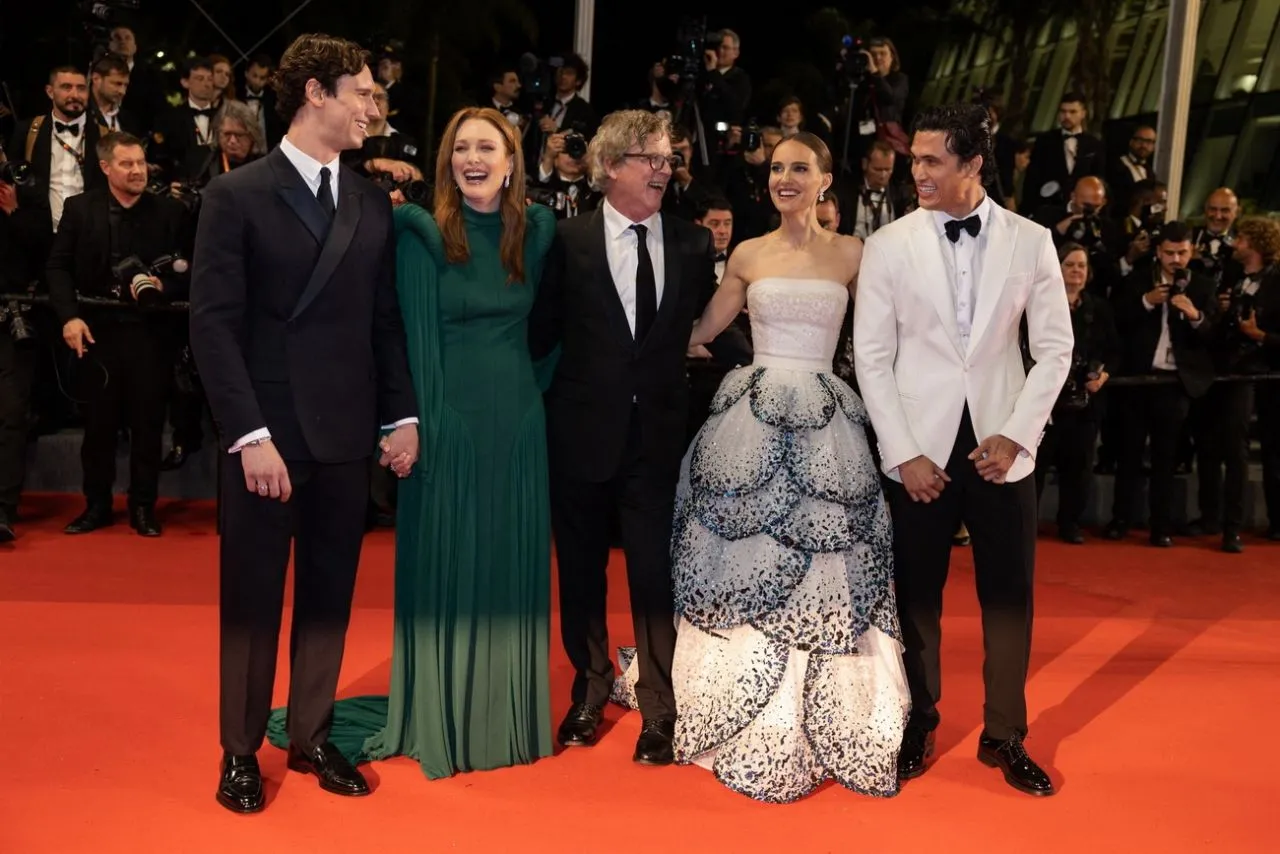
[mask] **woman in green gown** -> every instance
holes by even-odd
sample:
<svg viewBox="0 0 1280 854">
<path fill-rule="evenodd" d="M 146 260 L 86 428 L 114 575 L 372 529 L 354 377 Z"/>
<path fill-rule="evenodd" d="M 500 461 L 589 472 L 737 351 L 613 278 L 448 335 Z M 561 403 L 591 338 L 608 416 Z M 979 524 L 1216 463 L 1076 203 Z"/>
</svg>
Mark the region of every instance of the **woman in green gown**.
<svg viewBox="0 0 1280 854">
<path fill-rule="evenodd" d="M 550 534 L 544 414 L 540 386 L 527 346 L 527 320 L 555 228 L 554 214 L 543 205 L 526 206 L 524 170 L 515 128 L 494 109 L 469 107 L 454 115 L 442 137 L 436 170 L 434 215 L 411 203 L 397 207 L 397 283 L 421 417 L 421 460 L 399 487 L 396 535 L 395 622 L 389 697 L 354 697 L 337 702 L 330 739 L 353 762 L 407 755 L 418 760 L 428 778 L 531 762 L 552 753 L 549 689 Z M 287 745 L 282 710 L 272 717 L 271 741 Z"/>
</svg>

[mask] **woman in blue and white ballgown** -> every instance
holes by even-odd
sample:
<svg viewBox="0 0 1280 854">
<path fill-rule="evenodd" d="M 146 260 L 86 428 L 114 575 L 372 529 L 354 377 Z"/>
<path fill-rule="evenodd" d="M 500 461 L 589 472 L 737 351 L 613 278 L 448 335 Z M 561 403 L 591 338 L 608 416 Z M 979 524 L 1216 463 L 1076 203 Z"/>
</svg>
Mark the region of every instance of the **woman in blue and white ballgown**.
<svg viewBox="0 0 1280 854">
<path fill-rule="evenodd" d="M 682 462 L 673 539 L 673 574 L 679 631 L 673 669 L 678 715 L 675 737 L 676 760 L 709 768 L 728 788 L 765 802 L 789 802 L 803 797 L 829 778 L 859 793 L 886 797 L 898 793 L 897 758 L 910 703 L 901 657 L 900 632 L 894 595 L 891 523 L 865 430 L 868 417 L 861 399 L 831 371 L 834 351 L 861 259 L 862 241 L 821 229 L 814 206 L 832 182 L 832 158 L 825 143 L 802 132 L 775 147 L 768 188 L 782 219 L 778 230 L 740 245 L 730 257 L 721 285 L 693 332 L 691 346 L 711 341 L 746 305 L 752 328 L 755 362 L 728 374 L 717 392 L 709 418 Z"/>
</svg>

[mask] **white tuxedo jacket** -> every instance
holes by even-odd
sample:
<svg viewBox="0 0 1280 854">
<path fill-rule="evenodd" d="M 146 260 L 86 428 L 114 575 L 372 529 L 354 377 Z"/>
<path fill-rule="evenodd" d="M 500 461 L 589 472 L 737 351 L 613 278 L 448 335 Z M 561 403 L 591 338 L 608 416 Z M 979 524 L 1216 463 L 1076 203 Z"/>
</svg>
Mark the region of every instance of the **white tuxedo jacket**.
<svg viewBox="0 0 1280 854">
<path fill-rule="evenodd" d="M 1074 336 L 1061 270 L 1048 230 L 994 204 L 986 226 L 987 238 L 977 284 L 969 346 L 963 348 L 957 325 L 956 299 L 935 214 L 922 208 L 876 231 L 866 242 L 855 299 L 853 336 L 856 376 L 880 446 L 884 473 L 899 481 L 898 466 L 922 454 L 945 468 L 955 443 L 966 401 L 979 440 L 999 433 L 1020 445 L 1027 453 L 1019 454 L 1006 478 L 1012 483 L 1034 472 L 1034 454 L 1053 406 L 1069 372 Z M 1035 366 L 1026 373 L 1019 348 L 1019 327 L 1024 311 L 1028 322 L 1028 341 Z"/>
</svg>

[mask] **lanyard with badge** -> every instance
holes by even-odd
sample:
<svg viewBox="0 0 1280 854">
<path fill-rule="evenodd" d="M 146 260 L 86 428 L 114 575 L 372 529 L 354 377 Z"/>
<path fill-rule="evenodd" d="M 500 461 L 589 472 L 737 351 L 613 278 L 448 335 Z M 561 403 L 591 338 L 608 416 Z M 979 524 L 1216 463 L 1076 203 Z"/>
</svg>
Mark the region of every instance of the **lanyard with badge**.
<svg viewBox="0 0 1280 854">
<path fill-rule="evenodd" d="M 82 151 L 69 145 L 59 136 L 55 133 L 53 136 L 54 140 L 68 153 L 73 156 L 79 168 L 83 168 L 84 164 L 84 156 Z M 83 136 L 79 138 L 80 147 L 83 147 Z"/>
<path fill-rule="evenodd" d="M 868 187 L 862 193 L 863 206 L 866 211 L 868 231 L 868 236 L 880 228 L 888 193 L 887 189 L 877 192 Z M 874 206 L 871 199 L 875 199 Z"/>
</svg>

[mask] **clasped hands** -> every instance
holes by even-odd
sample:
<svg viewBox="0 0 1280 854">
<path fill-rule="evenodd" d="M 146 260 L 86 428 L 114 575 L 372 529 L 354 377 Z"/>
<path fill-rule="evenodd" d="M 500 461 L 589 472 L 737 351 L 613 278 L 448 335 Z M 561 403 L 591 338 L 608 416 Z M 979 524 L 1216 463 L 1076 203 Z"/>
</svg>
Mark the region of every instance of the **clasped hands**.
<svg viewBox="0 0 1280 854">
<path fill-rule="evenodd" d="M 407 424 L 399 427 L 380 439 L 379 447 L 382 452 L 378 463 L 384 467 L 388 467 L 400 478 L 408 477 L 419 456 L 419 443 L 417 425 Z"/>
<path fill-rule="evenodd" d="M 927 456 L 921 455 L 899 466 L 899 471 L 903 485 L 913 501 L 927 503 L 939 499 L 946 484 L 952 480 L 945 470 L 934 463 Z M 1001 435 L 995 435 L 984 440 L 968 455 L 968 459 L 974 462 L 977 472 L 985 481 L 1002 485 L 1020 450 L 1020 445 Z"/>
</svg>

